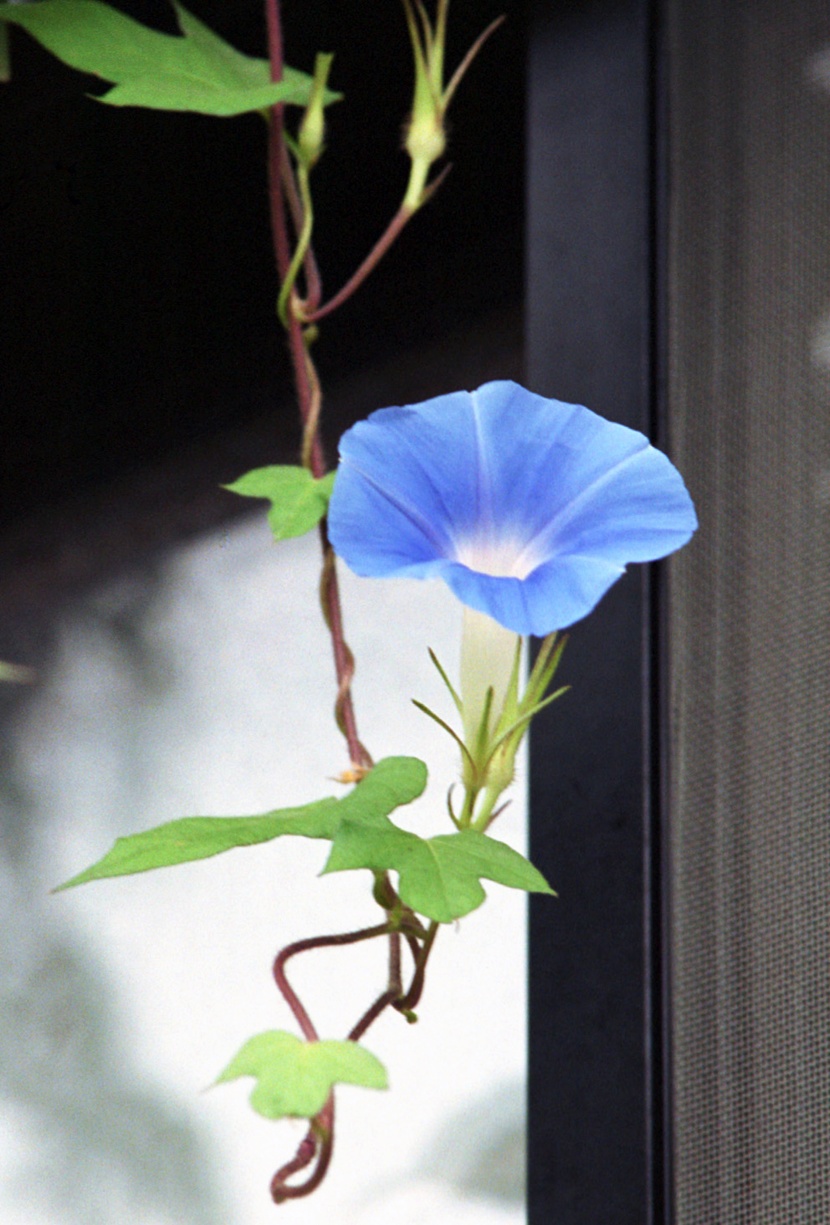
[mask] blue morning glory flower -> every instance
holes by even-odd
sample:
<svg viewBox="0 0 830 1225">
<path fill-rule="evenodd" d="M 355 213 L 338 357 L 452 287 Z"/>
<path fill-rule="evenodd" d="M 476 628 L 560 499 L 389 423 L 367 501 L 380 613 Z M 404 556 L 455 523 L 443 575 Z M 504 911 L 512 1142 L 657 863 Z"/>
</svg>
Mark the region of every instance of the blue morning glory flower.
<svg viewBox="0 0 830 1225">
<path fill-rule="evenodd" d="M 540 397 L 509 381 L 497 381 L 470 392 L 450 393 L 415 405 L 378 410 L 343 434 L 328 522 L 332 546 L 356 574 L 366 577 L 442 578 L 462 602 L 518 634 L 544 636 L 584 618 L 631 563 L 661 559 L 687 543 L 698 524 L 693 505 L 679 472 L 641 433 L 604 419 L 587 408 Z"/>
</svg>

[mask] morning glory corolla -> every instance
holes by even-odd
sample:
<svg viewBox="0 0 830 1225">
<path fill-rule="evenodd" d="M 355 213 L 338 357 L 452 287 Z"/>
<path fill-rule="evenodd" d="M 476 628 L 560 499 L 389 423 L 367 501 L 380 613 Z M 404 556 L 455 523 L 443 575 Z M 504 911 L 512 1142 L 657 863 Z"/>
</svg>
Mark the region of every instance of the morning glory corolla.
<svg viewBox="0 0 830 1225">
<path fill-rule="evenodd" d="M 497 381 L 473 391 L 450 393 L 415 405 L 378 410 L 343 434 L 328 522 L 332 546 L 354 572 L 365 577 L 442 578 L 462 602 L 518 634 L 543 636 L 583 619 L 631 563 L 663 558 L 688 542 L 697 525 L 694 507 L 678 470 L 643 434 L 605 419 L 584 407 L 546 399 L 508 381 Z"/>
</svg>

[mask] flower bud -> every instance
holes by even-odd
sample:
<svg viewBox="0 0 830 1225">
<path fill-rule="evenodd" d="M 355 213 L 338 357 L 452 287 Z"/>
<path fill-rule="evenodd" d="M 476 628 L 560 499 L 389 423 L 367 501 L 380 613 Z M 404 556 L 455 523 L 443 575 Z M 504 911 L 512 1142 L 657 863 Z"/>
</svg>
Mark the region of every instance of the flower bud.
<svg viewBox="0 0 830 1225">
<path fill-rule="evenodd" d="M 446 136 L 443 125 L 443 120 L 438 107 L 422 107 L 419 111 L 413 110 L 406 132 L 404 147 L 413 163 L 424 162 L 428 167 L 442 156 L 446 148 Z"/>
<path fill-rule="evenodd" d="M 472 46 L 446 87 L 444 83 L 444 57 L 448 0 L 438 0 L 434 26 L 430 21 L 423 0 L 403 0 L 407 24 L 414 57 L 415 81 L 412 111 L 405 131 L 404 146 L 411 160 L 410 178 L 403 206 L 411 212 L 417 210 L 427 197 L 426 187 L 430 168 L 445 152 L 447 142 L 444 120 L 451 99 L 462 77 L 483 43 L 501 19 L 491 24 Z"/>
<path fill-rule="evenodd" d="M 297 144 L 299 162 L 307 169 L 311 169 L 323 152 L 325 131 L 324 98 L 326 85 L 334 54 L 319 53 L 316 58 L 310 98 L 299 129 Z"/>
</svg>

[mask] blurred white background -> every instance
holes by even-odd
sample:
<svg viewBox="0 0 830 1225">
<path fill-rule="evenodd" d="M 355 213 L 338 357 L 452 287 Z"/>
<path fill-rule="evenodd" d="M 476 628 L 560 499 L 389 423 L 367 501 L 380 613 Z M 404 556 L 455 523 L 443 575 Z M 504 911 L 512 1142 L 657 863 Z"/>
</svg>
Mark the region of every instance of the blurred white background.
<svg viewBox="0 0 830 1225">
<path fill-rule="evenodd" d="M 268 1193 L 270 1176 L 291 1157 L 305 1129 L 299 1121 L 264 1121 L 246 1104 L 250 1080 L 205 1090 L 247 1037 L 268 1028 L 297 1029 L 270 976 L 275 951 L 294 939 L 378 922 L 366 871 L 318 878 L 327 844 L 292 837 L 191 865 L 89 885 L 50 898 L 49 889 L 101 856 L 116 837 L 183 815 L 247 815 L 344 792 L 331 780 L 348 762 L 331 714 L 334 686 L 329 644 L 317 606 L 317 536 L 274 545 L 263 512 L 168 554 L 160 564 L 96 590 L 61 619 L 56 659 L 6 731 L 9 774 L 2 784 L 6 835 L 0 854 L 0 1217 L 4 1223 L 261 1225 L 281 1216 L 296 1223 L 452 1222 L 456 1225 L 519 1225 L 524 1221 L 525 897 L 488 883 L 488 904 L 438 936 L 416 1025 L 386 1013 L 362 1040 L 387 1065 L 391 1087 L 385 1094 L 346 1086 L 338 1091 L 335 1154 L 327 1179 L 313 1197 L 275 1208 Z M 460 607 L 440 584 L 358 579 L 342 574 L 347 636 L 358 660 L 355 695 L 361 735 L 374 757 L 409 753 L 426 759 L 432 776 L 426 796 L 394 818 L 425 836 L 449 829 L 444 797 L 458 770 L 457 751 L 449 737 L 410 705 L 415 696 L 450 719 L 450 702 L 426 654 L 431 645 L 452 678 L 457 668 Z M 386 983 L 386 944 L 379 942 L 296 958 L 289 971 L 323 1037 L 341 1037 Z M 522 851 L 525 840 L 524 769 L 512 804 L 492 833 Z"/>
</svg>

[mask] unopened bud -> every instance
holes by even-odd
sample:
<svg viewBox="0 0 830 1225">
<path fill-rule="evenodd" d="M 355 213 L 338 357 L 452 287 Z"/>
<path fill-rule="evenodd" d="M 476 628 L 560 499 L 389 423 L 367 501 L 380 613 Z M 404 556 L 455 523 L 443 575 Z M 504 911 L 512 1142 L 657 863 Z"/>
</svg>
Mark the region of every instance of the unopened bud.
<svg viewBox="0 0 830 1225">
<path fill-rule="evenodd" d="M 502 19 L 493 22 L 474 43 L 465 56 L 448 84 L 444 85 L 444 61 L 448 0 L 437 0 L 435 22 L 430 22 L 423 0 L 402 0 L 413 54 L 415 74 L 413 105 L 403 144 L 411 160 L 410 178 L 403 204 L 404 210 L 415 212 L 428 197 L 427 182 L 432 164 L 444 154 L 447 144 L 444 120 L 451 99 L 461 79 L 483 44 Z"/>
<path fill-rule="evenodd" d="M 425 113 L 413 114 L 409 122 L 403 147 L 413 162 L 425 162 L 430 165 L 444 154 L 446 146 L 446 137 L 441 114 L 434 109 Z"/>
<path fill-rule="evenodd" d="M 311 95 L 300 126 L 297 143 L 299 160 L 308 170 L 318 161 L 323 151 L 325 132 L 324 99 L 326 85 L 334 54 L 320 53 L 316 55 Z"/>
</svg>

